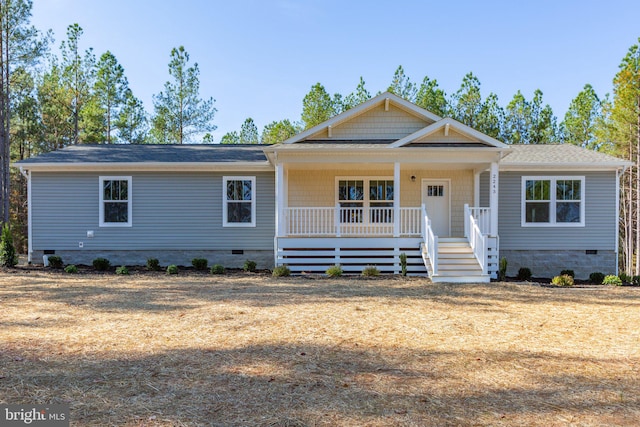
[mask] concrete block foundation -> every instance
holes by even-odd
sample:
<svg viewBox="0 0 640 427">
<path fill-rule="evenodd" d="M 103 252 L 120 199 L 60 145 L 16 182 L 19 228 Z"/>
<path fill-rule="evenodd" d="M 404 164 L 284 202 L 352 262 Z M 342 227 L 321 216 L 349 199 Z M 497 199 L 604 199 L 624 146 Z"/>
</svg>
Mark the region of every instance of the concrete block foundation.
<svg viewBox="0 0 640 427">
<path fill-rule="evenodd" d="M 220 264 L 227 268 L 242 268 L 246 260 L 256 261 L 258 269 L 272 269 L 274 264 L 274 251 L 262 250 L 245 250 L 240 254 L 235 254 L 230 250 L 214 250 L 210 251 L 196 250 L 118 251 L 94 251 L 72 250 L 61 250 L 54 253 L 61 257 L 64 264 L 91 265 L 94 259 L 100 257 L 108 259 L 113 266 L 125 265 L 130 266 L 145 266 L 148 258 L 157 258 L 161 266 L 174 265 L 190 267 L 192 258 L 204 258 L 208 260 L 209 266 Z M 32 255 L 32 264 L 43 264 L 43 251 L 34 251 Z"/>
<path fill-rule="evenodd" d="M 508 263 L 507 276 L 516 277 L 519 269 L 523 267 L 531 269 L 533 277 L 550 278 L 559 275 L 561 271 L 566 269 L 574 270 L 576 279 L 587 280 L 592 272 L 601 272 L 605 274 L 617 274 L 617 257 L 615 252 L 598 250 L 597 253 L 588 253 L 584 250 L 500 250 L 500 258 L 505 257 Z"/>
</svg>

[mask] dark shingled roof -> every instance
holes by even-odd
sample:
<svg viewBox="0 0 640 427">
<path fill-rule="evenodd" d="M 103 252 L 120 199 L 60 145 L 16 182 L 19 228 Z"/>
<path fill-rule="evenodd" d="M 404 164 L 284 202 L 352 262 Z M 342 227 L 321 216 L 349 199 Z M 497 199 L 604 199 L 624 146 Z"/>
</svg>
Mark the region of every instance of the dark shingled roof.
<svg viewBox="0 0 640 427">
<path fill-rule="evenodd" d="M 68 146 L 63 149 L 23 160 L 17 163 L 21 165 L 48 163 L 186 163 L 219 163 L 252 162 L 262 163 L 268 161 L 262 149 L 266 145 L 233 145 L 211 144 L 158 145 L 144 144 L 137 145 L 123 144 L 99 145 L 83 145 Z"/>
</svg>

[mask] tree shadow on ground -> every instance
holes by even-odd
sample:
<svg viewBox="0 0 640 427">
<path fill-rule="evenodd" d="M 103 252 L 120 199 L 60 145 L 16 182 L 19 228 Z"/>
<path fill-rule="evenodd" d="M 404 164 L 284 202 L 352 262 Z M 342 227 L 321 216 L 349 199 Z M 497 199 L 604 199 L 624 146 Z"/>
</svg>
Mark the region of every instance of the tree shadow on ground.
<svg viewBox="0 0 640 427">
<path fill-rule="evenodd" d="M 263 426 L 294 425 L 555 425 L 567 419 L 582 425 L 631 425 L 640 418 L 640 388 L 638 359 L 622 361 L 601 358 L 561 357 L 550 353 L 514 352 L 418 352 L 402 358 L 396 354 L 411 354 L 407 349 L 350 348 L 338 345 L 273 344 L 218 350 L 213 342 L 210 347 L 175 350 L 144 355 L 108 354 L 70 354 L 52 353 L 47 357 L 25 354 L 7 347 L 0 354 L 0 400 L 4 402 L 70 404 L 72 425 L 186 425 Z M 500 372 L 506 375 L 519 374 L 523 378 L 510 386 L 494 376 Z M 600 371 L 572 370 L 573 366 L 608 367 L 614 374 L 604 374 Z M 46 353 L 48 343 L 43 342 L 38 354 Z"/>
</svg>

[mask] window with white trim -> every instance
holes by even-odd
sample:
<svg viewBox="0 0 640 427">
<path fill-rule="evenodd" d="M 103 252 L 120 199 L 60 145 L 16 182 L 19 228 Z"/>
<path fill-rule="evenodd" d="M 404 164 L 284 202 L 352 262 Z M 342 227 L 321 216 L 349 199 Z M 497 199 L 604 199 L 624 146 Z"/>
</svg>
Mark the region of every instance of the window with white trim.
<svg viewBox="0 0 640 427">
<path fill-rule="evenodd" d="M 522 226 L 585 226 L 584 211 L 584 177 L 539 177 L 523 176 L 522 181 Z"/>
<path fill-rule="evenodd" d="M 99 225 L 102 227 L 128 227 L 132 226 L 132 205 L 131 198 L 132 176 L 99 176 Z"/>
<path fill-rule="evenodd" d="M 340 223 L 363 223 L 363 212 L 365 196 L 363 180 L 338 180 L 338 202 L 341 208 L 340 211 Z"/>
<path fill-rule="evenodd" d="M 394 190 L 394 184 L 393 180 L 369 180 L 369 204 L 370 208 L 369 221 L 371 223 L 393 223 L 393 210 L 388 208 L 393 208 Z"/>
<path fill-rule="evenodd" d="M 228 227 L 255 227 L 256 223 L 256 211 L 255 196 L 256 178 L 243 176 L 225 176 L 223 179 L 223 226 Z"/>
<path fill-rule="evenodd" d="M 338 203 L 341 208 L 340 219 L 340 223 L 363 223 L 366 218 L 368 223 L 393 223 L 393 215 L 394 183 L 392 179 L 377 178 L 369 179 L 354 179 L 346 178 L 337 180 L 337 198 Z M 364 212 L 365 208 L 369 211 L 366 217 Z"/>
</svg>

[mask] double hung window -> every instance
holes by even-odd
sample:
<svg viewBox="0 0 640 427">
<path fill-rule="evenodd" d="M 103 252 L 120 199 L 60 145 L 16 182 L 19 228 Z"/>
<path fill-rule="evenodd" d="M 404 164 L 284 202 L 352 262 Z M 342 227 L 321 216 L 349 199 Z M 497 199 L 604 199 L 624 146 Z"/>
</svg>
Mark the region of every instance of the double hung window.
<svg viewBox="0 0 640 427">
<path fill-rule="evenodd" d="M 256 223 L 255 189 L 256 183 L 255 177 L 234 177 L 230 176 L 223 178 L 223 226 L 228 227 L 255 227 Z"/>
<path fill-rule="evenodd" d="M 363 213 L 365 199 L 364 184 L 364 180 L 340 180 L 338 186 L 338 195 L 340 208 L 340 223 L 359 223 L 363 222 Z"/>
<path fill-rule="evenodd" d="M 370 210 L 369 223 L 389 223 L 393 222 L 393 211 L 394 185 L 393 180 L 371 180 L 369 183 L 369 202 Z"/>
<path fill-rule="evenodd" d="M 133 179 L 129 176 L 114 176 L 110 177 L 102 175 L 99 179 L 99 192 L 99 225 L 102 227 L 130 227 L 132 223 L 131 184 Z"/>
<path fill-rule="evenodd" d="M 584 177 L 522 177 L 522 192 L 523 196 L 522 207 L 522 226 L 585 226 L 584 211 Z"/>
</svg>

